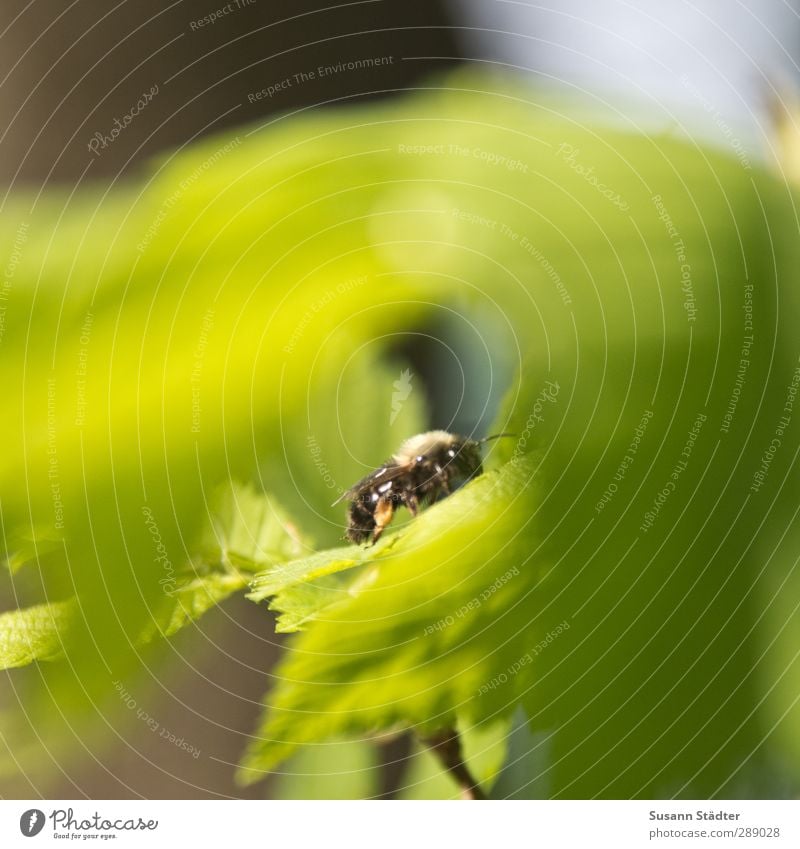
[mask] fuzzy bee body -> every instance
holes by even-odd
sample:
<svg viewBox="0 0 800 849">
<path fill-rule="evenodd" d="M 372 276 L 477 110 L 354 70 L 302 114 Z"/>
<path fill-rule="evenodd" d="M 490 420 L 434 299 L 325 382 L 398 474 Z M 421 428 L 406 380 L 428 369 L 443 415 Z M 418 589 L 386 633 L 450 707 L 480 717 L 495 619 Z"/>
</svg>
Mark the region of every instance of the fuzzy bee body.
<svg viewBox="0 0 800 849">
<path fill-rule="evenodd" d="M 416 435 L 406 440 L 392 458 L 343 494 L 339 500 L 349 498 L 347 537 L 353 543 L 376 542 L 392 518 L 397 507 L 404 506 L 415 516 L 421 506 L 433 503 L 450 494 L 458 485 L 482 473 L 480 442 L 439 430 Z"/>
</svg>

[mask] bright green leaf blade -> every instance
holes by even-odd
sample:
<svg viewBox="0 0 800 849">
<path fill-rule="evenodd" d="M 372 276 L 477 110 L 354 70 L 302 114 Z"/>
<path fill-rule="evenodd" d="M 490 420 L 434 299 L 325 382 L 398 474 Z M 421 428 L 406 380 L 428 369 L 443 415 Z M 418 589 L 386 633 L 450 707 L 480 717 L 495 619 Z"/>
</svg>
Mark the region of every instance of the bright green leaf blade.
<svg viewBox="0 0 800 849">
<path fill-rule="evenodd" d="M 378 570 L 375 579 L 345 603 L 337 605 L 292 643 L 292 651 L 280 668 L 278 682 L 266 698 L 266 712 L 258 737 L 244 758 L 240 778 L 249 782 L 278 765 L 296 746 L 345 734 L 369 733 L 405 725 L 428 730 L 455 724 L 457 713 L 472 720 L 499 719 L 514 706 L 506 691 L 500 700 L 491 682 L 527 653 L 536 632 L 535 593 L 544 571 L 522 530 L 533 520 L 522 494 L 532 486 L 533 463 L 523 460 L 486 474 L 414 519 L 392 547 L 370 556 Z M 524 687 L 533 667 L 524 665 L 510 686 L 513 693 Z"/>
<path fill-rule="evenodd" d="M 295 584 L 284 589 L 278 596 L 271 600 L 269 607 L 278 614 L 276 625 L 276 633 L 292 633 L 300 630 L 323 615 L 325 610 L 347 598 L 349 582 L 340 575 L 329 575 L 313 581 Z"/>
<path fill-rule="evenodd" d="M 162 605 L 151 624 L 143 632 L 142 639 L 147 641 L 158 635 L 169 637 L 199 618 L 209 610 L 246 585 L 246 580 L 238 575 L 222 573 L 213 573 L 187 580 L 169 592 L 169 597 Z"/>
<path fill-rule="evenodd" d="M 296 556 L 303 544 L 299 533 L 275 500 L 248 487 L 231 486 L 225 488 L 218 502 L 218 507 L 202 540 L 204 556 L 224 564 L 236 558 L 237 564 L 246 563 L 250 569 Z M 139 640 L 150 641 L 157 636 L 170 637 L 238 590 L 247 587 L 247 578 L 236 570 L 195 573 L 169 571 L 161 581 L 165 597 L 154 606 L 152 620 L 142 631 Z M 0 615 L 0 661 L 7 667 L 24 665 L 38 659 L 54 659 L 69 649 L 69 629 L 74 620 L 75 600 L 51 605 L 42 605 Z"/>
<path fill-rule="evenodd" d="M 365 557 L 361 568 L 355 568 L 346 560 L 335 559 L 330 562 L 330 567 L 343 570 L 309 580 L 303 580 L 283 586 L 270 601 L 270 609 L 280 613 L 275 629 L 281 633 L 288 633 L 300 630 L 312 622 L 324 618 L 331 609 L 357 595 L 374 582 L 380 570 L 376 565 L 367 566 L 369 558 Z M 379 550 L 383 551 L 395 544 L 396 537 L 386 539 L 387 545 Z"/>
<path fill-rule="evenodd" d="M 310 556 L 288 563 L 278 565 L 256 575 L 252 582 L 252 589 L 248 596 L 251 600 L 260 601 L 277 595 L 294 585 L 302 584 L 378 560 L 396 545 L 402 533 L 395 533 L 386 536 L 373 546 L 358 547 L 354 545 L 317 552 Z"/>
<path fill-rule="evenodd" d="M 260 573 L 254 578 L 248 598 L 255 601 L 270 600 L 270 608 L 280 614 L 275 629 L 281 633 L 290 633 L 299 630 L 318 618 L 335 605 L 345 603 L 374 580 L 377 574 L 376 568 L 365 568 L 395 545 L 402 533 L 385 536 L 377 545 L 363 547 L 351 546 L 322 551 L 296 561 L 275 566 Z"/>
<path fill-rule="evenodd" d="M 251 485 L 225 485 L 220 491 L 212 517 L 202 537 L 201 547 L 207 560 L 242 569 L 263 569 L 265 564 L 277 564 L 295 558 L 308 549 L 308 543 L 288 514 L 271 495 L 257 492 Z"/>
<path fill-rule="evenodd" d="M 315 553 L 310 556 L 271 568 L 260 573 L 253 579 L 248 597 L 254 601 L 262 601 L 276 595 L 292 585 L 306 583 L 351 568 L 364 562 L 374 554 L 368 549 L 361 549 L 355 546 L 349 546 L 336 549 L 331 549 Z"/>
<path fill-rule="evenodd" d="M 23 609 L 0 614 L 0 668 L 12 668 L 26 665 L 34 661 L 59 659 L 63 656 L 68 633 L 76 614 L 75 600 L 66 600 L 49 604 L 43 604 Z"/>
<path fill-rule="evenodd" d="M 4 562 L 10 573 L 15 576 L 21 569 L 34 563 L 40 563 L 45 558 L 57 551 L 63 551 L 63 541 L 46 528 L 42 528 L 27 539 L 15 539 L 10 547 L 11 550 Z"/>
<path fill-rule="evenodd" d="M 49 604 L 44 604 L 0 614 L 0 669 L 23 666 L 38 660 L 58 660 L 70 651 L 72 631 L 75 624 L 77 609 L 75 599 Z M 221 601 L 246 586 L 245 578 L 230 574 L 214 573 L 182 582 L 171 591 L 155 613 L 153 622 L 144 629 L 140 638 L 144 642 L 154 639 L 158 635 L 169 637 L 201 616 Z"/>
</svg>

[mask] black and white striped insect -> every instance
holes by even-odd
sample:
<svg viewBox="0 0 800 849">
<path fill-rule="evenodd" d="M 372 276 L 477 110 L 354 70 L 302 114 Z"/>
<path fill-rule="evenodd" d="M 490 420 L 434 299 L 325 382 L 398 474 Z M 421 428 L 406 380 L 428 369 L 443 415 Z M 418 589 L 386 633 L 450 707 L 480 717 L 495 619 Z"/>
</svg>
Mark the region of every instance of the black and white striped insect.
<svg viewBox="0 0 800 849">
<path fill-rule="evenodd" d="M 396 453 L 378 469 L 359 481 L 340 496 L 335 503 L 349 499 L 346 536 L 352 543 L 376 542 L 392 519 L 396 508 L 403 505 L 415 516 L 421 507 L 444 498 L 460 485 L 482 473 L 481 444 L 490 439 L 512 435 L 499 434 L 480 440 L 474 440 L 439 429 L 413 436 L 404 441 Z"/>
</svg>

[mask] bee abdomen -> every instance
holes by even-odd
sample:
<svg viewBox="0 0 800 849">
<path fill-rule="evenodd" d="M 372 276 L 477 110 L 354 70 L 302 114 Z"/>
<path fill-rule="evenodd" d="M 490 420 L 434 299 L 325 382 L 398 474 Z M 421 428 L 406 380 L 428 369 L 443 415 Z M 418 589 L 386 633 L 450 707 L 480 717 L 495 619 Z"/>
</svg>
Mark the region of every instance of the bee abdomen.
<svg viewBox="0 0 800 849">
<path fill-rule="evenodd" d="M 374 504 L 370 502 L 365 502 L 360 499 L 355 499 L 350 503 L 348 511 L 348 527 L 345 535 L 351 542 L 359 544 L 369 539 L 374 532 L 376 525 L 374 513 Z"/>
</svg>

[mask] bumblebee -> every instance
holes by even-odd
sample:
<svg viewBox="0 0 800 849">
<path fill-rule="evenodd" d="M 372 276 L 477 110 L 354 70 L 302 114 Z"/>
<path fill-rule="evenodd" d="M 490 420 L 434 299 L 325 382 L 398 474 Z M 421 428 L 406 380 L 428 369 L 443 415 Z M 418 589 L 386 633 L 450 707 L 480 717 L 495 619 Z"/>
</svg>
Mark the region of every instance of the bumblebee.
<svg viewBox="0 0 800 849">
<path fill-rule="evenodd" d="M 436 430 L 413 436 L 403 442 L 399 449 L 387 462 L 343 493 L 335 504 L 349 498 L 346 538 L 356 544 L 368 541 L 376 542 L 392 519 L 397 506 L 405 506 L 414 517 L 422 506 L 433 503 L 447 496 L 457 487 L 482 473 L 481 444 L 488 440 L 512 434 L 500 434 L 477 441 L 441 430 Z"/>
</svg>

